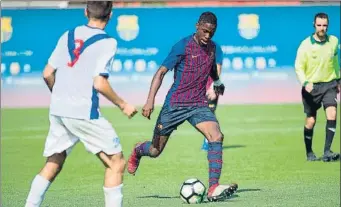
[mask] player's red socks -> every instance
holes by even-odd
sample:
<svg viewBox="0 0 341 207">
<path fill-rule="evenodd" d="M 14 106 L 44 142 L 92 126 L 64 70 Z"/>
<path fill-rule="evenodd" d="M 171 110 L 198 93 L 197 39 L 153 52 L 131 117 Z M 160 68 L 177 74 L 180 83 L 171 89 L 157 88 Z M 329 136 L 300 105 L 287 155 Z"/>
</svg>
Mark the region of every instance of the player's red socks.
<svg viewBox="0 0 341 207">
<path fill-rule="evenodd" d="M 222 142 L 209 142 L 208 145 L 208 152 L 207 156 L 209 164 L 209 188 L 214 185 L 218 184 L 220 178 L 222 166 Z"/>
<path fill-rule="evenodd" d="M 138 157 L 146 156 L 150 156 L 149 148 L 150 150 L 151 143 L 150 141 L 146 141 L 136 146 L 135 151 L 136 149 L 136 153 Z"/>
</svg>

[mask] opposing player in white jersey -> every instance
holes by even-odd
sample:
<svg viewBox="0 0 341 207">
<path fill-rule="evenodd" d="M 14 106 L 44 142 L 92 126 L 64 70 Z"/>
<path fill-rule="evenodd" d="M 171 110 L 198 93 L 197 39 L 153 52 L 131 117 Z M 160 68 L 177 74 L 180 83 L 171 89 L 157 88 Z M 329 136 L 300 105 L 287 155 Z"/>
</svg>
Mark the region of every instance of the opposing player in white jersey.
<svg viewBox="0 0 341 207">
<path fill-rule="evenodd" d="M 120 108 L 129 118 L 133 117 L 137 112 L 136 108 L 122 100 L 112 89 L 107 79 L 109 75 L 108 68 L 112 62 L 116 51 L 117 43 L 115 39 L 111 38 L 103 31 L 112 14 L 112 1 L 88 1 L 85 13 L 89 20 L 88 24 L 80 26 L 65 32 L 60 38 L 53 52 L 43 73 L 44 79 L 51 92 L 50 117 L 50 128 L 45 144 L 44 155 L 47 159 L 45 165 L 32 182 L 30 191 L 26 201 L 26 207 L 36 207 L 41 205 L 46 191 L 61 170 L 67 156 L 78 141 L 82 142 L 88 151 L 98 156 L 105 166 L 104 185 L 105 207 L 122 207 L 122 189 L 125 164 L 119 139 L 115 131 L 107 120 L 101 116 L 99 111 L 98 92 Z"/>
</svg>

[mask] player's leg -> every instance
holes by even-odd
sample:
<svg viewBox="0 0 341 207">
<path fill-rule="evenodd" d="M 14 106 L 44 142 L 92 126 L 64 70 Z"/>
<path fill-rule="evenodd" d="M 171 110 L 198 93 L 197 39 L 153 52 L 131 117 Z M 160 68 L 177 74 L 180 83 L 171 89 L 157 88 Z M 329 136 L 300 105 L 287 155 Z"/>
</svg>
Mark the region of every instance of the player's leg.
<svg viewBox="0 0 341 207">
<path fill-rule="evenodd" d="M 325 143 L 324 150 L 323 161 L 327 162 L 331 161 L 335 161 L 339 159 L 340 155 L 339 153 L 334 153 L 331 151 L 331 147 L 335 133 L 336 128 L 337 108 L 337 86 L 334 87 L 330 88 L 326 91 L 326 92 L 323 98 L 322 102 L 325 109 L 326 118 L 327 120 L 325 130 Z"/>
<path fill-rule="evenodd" d="M 123 202 L 123 195 L 122 191 L 123 185 L 123 177 L 126 164 L 126 162 L 121 152 L 117 154 L 111 155 L 109 155 L 103 152 L 101 152 L 96 155 L 101 159 L 105 167 L 104 184 L 103 188 L 105 197 L 105 206 L 108 207 L 121 207 Z"/>
<path fill-rule="evenodd" d="M 66 158 L 68 153 L 70 153 L 73 146 L 78 142 L 78 138 L 73 136 L 64 126 L 61 121 L 59 117 L 54 116 L 50 116 L 50 127 L 48 135 L 46 140 L 44 152 L 44 156 L 48 158 L 44 166 L 38 174 L 34 178 L 31 184 L 30 190 L 26 202 L 25 207 L 36 207 L 40 206 L 44 199 L 45 194 L 51 184 L 57 176 L 61 171 Z"/>
<path fill-rule="evenodd" d="M 134 148 L 128 160 L 128 165 L 127 169 L 129 173 L 135 175 L 137 169 L 140 163 L 141 158 L 145 156 L 155 158 L 159 156 L 162 152 L 172 132 L 181 124 L 186 120 L 188 115 L 185 113 L 185 109 L 172 108 L 168 106 L 164 106 L 161 110 L 154 129 L 153 137 L 152 141 L 146 141 L 142 143 L 137 143 Z"/>
<path fill-rule="evenodd" d="M 309 114 L 306 115 L 304 130 L 304 139 L 305 147 L 306 151 L 307 161 L 317 161 L 318 159 L 312 149 L 312 142 L 313 138 L 314 128 L 316 121 L 316 111 L 313 115 Z"/>
<path fill-rule="evenodd" d="M 207 196 L 210 201 L 216 201 L 225 200 L 235 192 L 238 186 L 236 184 L 224 185 L 219 184 L 220 175 L 223 163 L 223 150 L 222 145 L 224 137 L 222 133 L 218 122 L 214 114 L 206 107 L 197 108 L 197 112 L 191 117 L 188 120 L 192 125 L 208 139 L 208 144 L 209 146 L 207 156 L 208 161 L 209 165 L 209 181 L 208 196 Z"/>
<path fill-rule="evenodd" d="M 162 152 L 168 140 L 169 136 L 162 136 L 154 132 L 152 143 L 151 141 L 146 141 L 142 143 L 137 143 L 134 148 L 129 158 L 128 163 L 128 167 L 127 169 L 129 173 L 135 175 L 136 172 L 140 163 L 142 157 L 147 156 L 153 158 L 155 158 L 159 156 Z"/>
<path fill-rule="evenodd" d="M 215 113 L 217 106 L 218 102 L 218 98 L 220 97 L 215 98 L 217 99 L 212 100 L 208 100 L 208 105 L 210 109 L 213 113 Z M 206 137 L 204 137 L 203 143 L 201 149 L 205 151 L 209 150 L 208 149 L 208 141 Z"/>
<path fill-rule="evenodd" d="M 85 146 L 86 150 L 98 156 L 104 164 L 105 168 L 104 180 L 104 184 L 103 189 L 105 197 L 105 207 L 121 207 L 123 198 L 122 190 L 123 186 L 123 176 L 125 168 L 125 162 L 124 158 L 122 154 L 122 147 L 118 136 L 112 126 L 111 123 L 101 116 L 100 118 L 91 120 L 79 120 L 75 119 L 63 118 L 63 122 L 73 134 L 75 134 Z"/>
<path fill-rule="evenodd" d="M 312 149 L 312 144 L 314 131 L 314 127 L 316 122 L 317 111 L 320 107 L 319 100 L 315 99 L 314 101 L 314 98 L 312 94 L 307 92 L 303 87 L 302 90 L 302 99 L 304 108 L 304 112 L 306 115 L 304 128 L 303 132 L 304 138 L 304 142 L 306 151 L 307 161 L 315 161 L 319 160 L 314 153 Z"/>
<path fill-rule="evenodd" d="M 48 189 L 53 181 L 59 173 L 61 170 L 63 165 L 66 158 L 66 152 L 64 151 L 65 152 L 53 154 L 52 156 L 48 157 L 45 165 L 42 169 L 34 178 L 31 184 L 31 186 L 26 202 L 25 207 L 39 207 L 44 199 L 45 194 Z"/>
</svg>

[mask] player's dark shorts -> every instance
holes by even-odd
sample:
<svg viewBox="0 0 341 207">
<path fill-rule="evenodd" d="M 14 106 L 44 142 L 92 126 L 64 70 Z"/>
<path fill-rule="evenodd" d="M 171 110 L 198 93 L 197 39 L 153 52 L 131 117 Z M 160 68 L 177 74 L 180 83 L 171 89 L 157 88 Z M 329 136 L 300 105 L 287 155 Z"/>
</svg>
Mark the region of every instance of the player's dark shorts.
<svg viewBox="0 0 341 207">
<path fill-rule="evenodd" d="M 338 94 L 337 82 L 335 79 L 334 81 L 328 82 L 314 83 L 312 92 L 311 93 L 307 92 L 303 86 L 301 91 L 304 108 L 304 112 L 306 113 L 307 117 L 316 116 L 317 110 L 321 107 L 322 103 L 325 110 L 328 106 L 333 106 L 337 107 L 337 92 Z"/>
<path fill-rule="evenodd" d="M 211 121 L 218 122 L 213 112 L 207 106 L 195 107 L 197 106 L 185 107 L 172 107 L 168 105 L 164 105 L 161 110 L 158 118 L 156 124 L 154 133 L 161 136 L 170 136 L 173 131 L 177 129 L 177 127 L 183 123 L 187 120 L 193 127 L 202 122 Z"/>
</svg>

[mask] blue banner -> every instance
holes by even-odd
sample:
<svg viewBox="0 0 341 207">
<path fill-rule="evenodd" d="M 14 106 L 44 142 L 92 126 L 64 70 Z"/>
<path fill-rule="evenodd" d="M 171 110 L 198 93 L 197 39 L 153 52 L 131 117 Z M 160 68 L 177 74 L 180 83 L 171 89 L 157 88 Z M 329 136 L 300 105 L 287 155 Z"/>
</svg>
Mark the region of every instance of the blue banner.
<svg viewBox="0 0 341 207">
<path fill-rule="evenodd" d="M 329 14 L 330 21 L 328 33 L 340 37 L 340 7 L 334 6 L 310 6 L 290 7 L 237 7 L 215 8 L 130 8 L 114 9 L 112 19 L 107 26 L 106 32 L 118 40 L 118 49 L 111 73 L 113 73 L 114 82 L 144 84 L 143 88 L 147 89 L 152 76 L 168 53 L 173 44 L 182 38 L 195 32 L 195 25 L 201 13 L 208 10 L 214 12 L 218 18 L 218 27 L 214 39 L 222 48 L 224 54 L 222 79 L 230 80 L 234 87 L 244 87 L 232 81 L 247 80 L 256 80 L 261 77 L 261 81 L 274 80 L 293 80 L 293 67 L 297 49 L 301 41 L 314 32 L 313 23 L 313 16 L 320 11 Z M 60 10 L 44 9 L 10 10 L 3 9 L 1 20 L 1 43 L 2 61 L 1 65 L 2 85 L 4 89 L 33 86 L 42 86 L 41 73 L 60 36 L 67 30 L 87 22 L 83 9 L 72 9 Z"/>
</svg>

